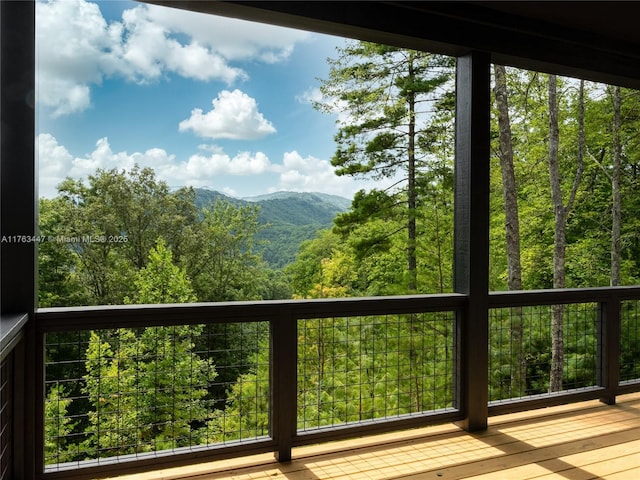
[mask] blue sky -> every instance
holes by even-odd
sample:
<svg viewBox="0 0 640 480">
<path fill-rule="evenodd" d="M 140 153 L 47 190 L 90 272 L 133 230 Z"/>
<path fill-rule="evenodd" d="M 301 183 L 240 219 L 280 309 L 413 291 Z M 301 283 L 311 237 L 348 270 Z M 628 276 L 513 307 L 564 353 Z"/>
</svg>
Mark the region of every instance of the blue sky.
<svg viewBox="0 0 640 480">
<path fill-rule="evenodd" d="M 336 46 L 343 45 L 345 39 L 126 1 L 51 0 L 38 2 L 36 13 L 37 51 L 37 147 L 39 163 L 39 196 L 55 197 L 56 187 L 65 177 L 85 178 L 100 168 L 130 169 L 134 164 L 155 168 L 157 177 L 173 187 L 188 185 L 211 188 L 239 198 L 283 190 L 324 192 L 350 198 L 359 188 L 368 188 L 368 183 L 334 175 L 330 162 L 337 116 L 314 111 L 309 99 L 320 94 L 318 77 L 325 78 L 328 71 L 325 59 L 336 55 Z"/>
</svg>

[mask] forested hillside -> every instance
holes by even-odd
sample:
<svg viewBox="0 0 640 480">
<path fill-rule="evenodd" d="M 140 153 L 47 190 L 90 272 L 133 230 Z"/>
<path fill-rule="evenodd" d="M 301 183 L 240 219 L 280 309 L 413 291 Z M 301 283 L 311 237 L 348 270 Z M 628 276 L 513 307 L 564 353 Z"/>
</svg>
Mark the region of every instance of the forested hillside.
<svg viewBox="0 0 640 480">
<path fill-rule="evenodd" d="M 330 61 L 330 74 L 323 82 L 319 111 L 340 112 L 332 161 L 337 175 L 372 178 L 389 187 L 358 191 L 348 209 L 316 194 L 233 200 L 218 193 L 184 188 L 173 192 L 148 169 L 98 171 L 85 182 L 69 179 L 61 185 L 57 198 L 40 200 L 40 233 L 45 239 L 39 250 L 39 306 L 315 298 L 452 292 L 453 284 L 454 65 L 451 58 L 361 42 L 351 42 Z M 640 92 L 621 88 L 495 66 L 493 76 L 490 238 L 490 289 L 536 289 L 637 284 L 640 277 Z M 48 426 L 61 428 L 47 447 L 48 459 L 83 459 L 96 450 L 104 456 L 136 452 L 136 440 L 147 449 L 181 446 L 186 437 L 209 443 L 263 435 L 268 432 L 269 338 L 267 324 L 256 323 L 92 332 L 78 343 L 85 347 L 72 375 L 83 380 L 72 387 L 56 379 L 54 366 L 48 372 Z M 454 315 L 446 313 L 307 319 L 298 324 L 298 402 L 309 409 L 297 412 L 300 429 L 451 407 L 455 356 Z M 560 305 L 494 310 L 490 322 L 491 400 L 594 386 L 597 376 L 597 310 L 591 303 L 573 307 Z M 635 315 L 623 317 L 621 377 L 636 375 L 640 358 Z M 106 414 L 118 406 L 136 424 L 154 425 L 133 439 Z M 188 398 L 191 411 L 189 418 L 154 407 Z M 47 347 L 52 366 L 65 363 L 64 340 Z M 113 371 L 132 383 L 121 397 Z M 152 386 L 140 371 L 153 371 L 159 379 Z M 155 397 L 139 397 L 136 391 L 156 391 Z M 104 429 L 115 433 L 109 438 L 98 436 Z M 163 428 L 169 417 L 174 430 Z M 157 367 L 163 360 L 174 367 Z M 171 350 L 171 359 L 158 354 Z M 173 388 L 173 401 L 164 397 Z"/>
<path fill-rule="evenodd" d="M 348 211 L 350 204 L 350 200 L 342 197 L 320 193 L 292 192 L 281 192 L 243 199 L 236 199 L 217 192 L 203 189 L 195 189 L 196 195 L 195 202 L 199 209 L 209 207 L 219 200 L 223 200 L 236 205 L 244 205 L 253 204 L 259 206 L 258 221 L 262 228 L 256 235 L 257 245 L 256 250 L 260 252 L 268 265 L 274 268 L 281 268 L 294 261 L 299 246 L 303 241 L 313 239 L 319 230 L 330 228 L 336 215 Z"/>
</svg>

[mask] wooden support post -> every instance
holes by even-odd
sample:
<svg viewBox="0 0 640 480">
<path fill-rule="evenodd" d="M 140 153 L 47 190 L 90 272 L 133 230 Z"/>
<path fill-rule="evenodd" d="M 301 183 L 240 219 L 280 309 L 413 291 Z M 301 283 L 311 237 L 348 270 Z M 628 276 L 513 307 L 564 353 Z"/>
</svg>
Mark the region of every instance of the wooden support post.
<svg viewBox="0 0 640 480">
<path fill-rule="evenodd" d="M 600 397 L 600 401 L 613 406 L 616 402 L 616 394 L 619 382 L 620 374 L 620 332 L 621 310 L 621 302 L 617 299 L 612 299 L 600 304 L 598 334 L 598 357 L 599 361 L 598 380 L 598 385 L 605 388 L 604 394 Z"/>
<path fill-rule="evenodd" d="M 488 54 L 472 52 L 457 59 L 456 87 L 456 144 L 455 165 L 454 292 L 468 294 L 468 306 L 457 316 L 457 406 L 462 410 L 464 418 L 457 424 L 468 431 L 486 430 L 488 411 L 488 288 L 489 246 L 489 178 L 490 134 L 489 126 L 490 112 L 490 59 Z"/>
<path fill-rule="evenodd" d="M 291 461 L 292 440 L 296 433 L 297 417 L 297 322 L 289 309 L 283 309 L 280 319 L 271 321 L 271 436 L 277 442 L 276 459 L 280 462 Z"/>
<path fill-rule="evenodd" d="M 33 1 L 0 2 L 1 30 L 0 34 L 1 56 L 1 73 L 0 199 L 1 234 L 4 239 L 0 245 L 1 264 L 0 307 L 3 314 L 19 314 L 33 312 L 35 303 L 35 247 L 36 189 L 34 147 L 35 125 L 34 103 L 35 99 L 35 13 Z"/>
<path fill-rule="evenodd" d="M 38 397 L 38 381 L 43 379 L 35 360 L 36 331 L 34 326 L 36 262 L 36 244 L 34 240 L 36 220 L 36 175 L 34 151 L 35 125 L 35 1 L 0 1 L 0 74 L 1 78 L 0 99 L 0 219 L 2 242 L 0 246 L 0 310 L 2 315 L 27 314 L 29 319 L 25 327 L 22 345 L 15 352 L 14 373 L 14 404 L 16 411 L 14 429 L 16 433 L 12 452 L 13 474 L 15 478 L 35 478 L 43 469 L 41 457 L 36 453 L 44 447 L 38 444 L 42 438 L 43 420 L 37 413 L 44 400 Z"/>
</svg>

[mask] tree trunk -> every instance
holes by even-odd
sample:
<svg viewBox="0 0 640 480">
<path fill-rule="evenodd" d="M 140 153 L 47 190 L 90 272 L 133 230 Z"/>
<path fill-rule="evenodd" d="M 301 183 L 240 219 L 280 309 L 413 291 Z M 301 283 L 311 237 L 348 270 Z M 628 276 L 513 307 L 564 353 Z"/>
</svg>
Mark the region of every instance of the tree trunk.
<svg viewBox="0 0 640 480">
<path fill-rule="evenodd" d="M 611 178 L 612 190 L 612 220 L 611 243 L 611 261 L 610 286 L 616 286 L 620 285 L 621 255 L 621 195 L 620 187 L 621 175 L 621 142 L 620 137 L 621 115 L 621 94 L 620 87 L 616 86 L 613 90 L 613 138 L 612 138 L 614 157 L 613 158 L 613 169 Z"/>
<path fill-rule="evenodd" d="M 408 242 L 407 249 L 408 271 L 409 280 L 408 285 L 409 292 L 415 292 L 417 288 L 417 268 L 416 245 L 417 240 L 416 213 L 416 178 L 415 151 L 416 129 L 416 115 L 415 113 L 416 101 L 415 91 L 408 94 L 407 99 L 409 111 L 408 140 L 408 190 L 407 194 L 408 198 Z M 413 59 L 413 51 L 409 64 L 409 77 L 412 84 L 415 78 Z"/>
<path fill-rule="evenodd" d="M 566 284 L 566 235 L 567 219 L 575 201 L 583 170 L 583 160 L 585 144 L 584 119 L 584 81 L 580 80 L 578 104 L 578 137 L 577 168 L 569 198 L 566 206 L 564 205 L 561 184 L 561 176 L 559 166 L 559 128 L 558 119 L 557 80 L 556 75 L 549 75 L 548 86 L 549 120 L 549 165 L 552 200 L 555 220 L 554 237 L 553 288 L 565 288 Z M 549 390 L 552 392 L 562 390 L 563 382 L 564 347 L 563 325 L 564 305 L 553 305 L 552 310 L 552 355 Z"/>
<path fill-rule="evenodd" d="M 508 105 L 508 95 L 506 81 L 506 67 L 496 64 L 494 67 L 496 104 L 498 111 L 499 141 L 499 153 L 503 185 L 503 197 L 505 208 L 505 226 L 508 274 L 507 283 L 509 290 L 522 290 L 519 218 L 511 136 L 511 129 Z M 523 330 L 522 321 L 522 308 L 516 308 L 512 310 L 511 331 L 511 341 L 512 361 L 511 384 L 512 396 L 518 396 L 525 393 L 526 363 L 522 347 Z"/>
<path fill-rule="evenodd" d="M 442 245 L 441 230 L 440 222 L 439 217 L 439 208 L 437 199 L 434 199 L 434 206 L 435 204 L 434 212 L 435 228 L 436 242 L 436 246 L 438 262 L 438 287 L 439 285 L 438 293 L 444 293 L 444 277 Z"/>
<path fill-rule="evenodd" d="M 509 290 L 522 290 L 520 251 L 520 234 L 516 183 L 514 170 L 513 153 L 511 138 L 511 130 L 508 106 L 508 96 L 506 82 L 506 70 L 504 66 L 494 64 L 495 80 L 495 94 L 498 113 L 500 160 L 503 184 L 503 196 L 505 207 L 505 219 L 508 277 L 507 281 Z"/>
<path fill-rule="evenodd" d="M 549 75 L 548 82 L 549 128 L 549 167 L 553 210 L 554 208 L 554 247 L 553 270 L 553 288 L 565 288 L 566 221 L 562 195 L 559 165 L 559 136 L 557 90 L 557 80 L 555 75 Z M 564 309 L 562 305 L 552 305 L 551 329 L 552 339 L 552 354 L 549 390 L 552 392 L 562 390 L 564 355 L 563 320 Z"/>
</svg>

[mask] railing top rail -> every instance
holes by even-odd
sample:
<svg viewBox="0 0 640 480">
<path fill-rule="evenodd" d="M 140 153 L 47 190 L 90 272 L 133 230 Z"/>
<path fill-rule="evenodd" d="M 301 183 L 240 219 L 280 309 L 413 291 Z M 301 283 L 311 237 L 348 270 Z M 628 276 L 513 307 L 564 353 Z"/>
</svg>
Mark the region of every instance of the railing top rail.
<svg viewBox="0 0 640 480">
<path fill-rule="evenodd" d="M 559 304 L 580 303 L 611 301 L 618 301 L 636 299 L 640 299 L 640 286 L 621 286 L 617 287 L 603 287 L 556 289 L 530 290 L 491 292 L 489 295 L 489 307 L 493 308 Z"/>
<path fill-rule="evenodd" d="M 62 307 L 38 309 L 36 315 L 39 331 L 86 330 L 108 328 L 158 326 L 180 324 L 263 321 L 279 318 L 323 318 L 335 316 L 372 315 L 393 314 L 456 310 L 465 304 L 467 295 L 451 293 L 445 294 L 319 299 L 222 302 L 179 304 L 94 306 L 78 307 Z"/>
<path fill-rule="evenodd" d="M 0 318 L 0 361 L 6 357 L 19 341 L 22 335 L 22 330 L 28 320 L 28 314 L 7 315 L 2 315 Z"/>
<path fill-rule="evenodd" d="M 221 302 L 177 304 L 59 307 L 36 310 L 39 331 L 86 330 L 104 328 L 135 327 L 206 323 L 267 321 L 279 318 L 324 318 L 336 316 L 356 316 L 394 314 L 455 310 L 463 307 L 468 299 L 465 294 L 450 293 L 444 294 L 314 299 Z M 604 287 L 490 292 L 488 296 L 490 308 L 613 301 L 640 299 L 640 286 L 625 286 L 621 287 Z"/>
</svg>

